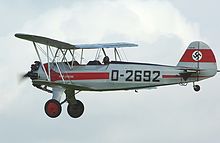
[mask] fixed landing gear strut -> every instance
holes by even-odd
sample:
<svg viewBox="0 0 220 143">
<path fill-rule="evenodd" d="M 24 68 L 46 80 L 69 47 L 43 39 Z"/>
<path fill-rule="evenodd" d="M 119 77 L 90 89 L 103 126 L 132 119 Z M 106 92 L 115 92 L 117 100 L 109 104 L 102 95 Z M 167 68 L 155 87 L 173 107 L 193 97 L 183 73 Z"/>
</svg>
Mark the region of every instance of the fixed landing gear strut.
<svg viewBox="0 0 220 143">
<path fill-rule="evenodd" d="M 200 86 L 199 85 L 195 85 L 193 82 L 193 87 L 194 91 L 198 92 L 199 90 L 200 92 Z"/>
<path fill-rule="evenodd" d="M 80 92 L 75 93 L 75 91 L 73 90 L 67 90 L 65 91 L 66 97 L 66 99 L 62 102 L 61 103 L 57 100 L 55 99 L 51 99 L 47 101 L 44 108 L 45 112 L 49 117 L 54 118 L 58 117 L 61 113 L 62 109 L 62 107 L 61 105 L 66 102 L 68 103 L 67 109 L 67 113 L 73 118 L 78 118 L 82 115 L 84 111 L 84 107 L 83 103 L 79 100 L 76 100 L 75 95 Z"/>
</svg>

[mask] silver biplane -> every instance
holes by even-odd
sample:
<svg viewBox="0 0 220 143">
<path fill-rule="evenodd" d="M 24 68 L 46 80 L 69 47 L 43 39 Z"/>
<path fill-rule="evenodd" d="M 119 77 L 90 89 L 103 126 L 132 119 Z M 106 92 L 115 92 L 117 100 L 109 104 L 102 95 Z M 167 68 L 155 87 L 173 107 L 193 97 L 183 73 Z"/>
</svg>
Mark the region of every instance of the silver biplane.
<svg viewBox="0 0 220 143">
<path fill-rule="evenodd" d="M 82 91 L 103 91 L 126 90 L 135 90 L 147 88 L 155 88 L 158 86 L 163 86 L 176 84 L 185 85 L 191 82 L 193 83 L 193 87 L 195 91 L 200 91 L 200 86 L 194 83 L 215 76 L 218 71 L 214 54 L 207 44 L 200 41 L 195 41 L 190 44 L 177 65 L 178 66 L 171 66 L 145 63 L 129 62 L 122 61 L 118 50 L 119 48 L 130 47 L 134 47 L 138 46 L 137 44 L 121 42 L 121 43 L 86 44 L 73 45 L 68 43 L 40 36 L 24 34 L 15 34 L 16 37 L 33 42 L 39 61 L 35 61 L 31 66 L 31 70 L 24 75 L 24 78 L 29 77 L 32 81 L 33 86 L 47 92 L 52 93 L 52 99 L 46 102 L 45 107 L 45 111 L 48 116 L 52 118 L 55 118 L 59 116 L 62 110 L 61 104 L 68 102 L 67 111 L 71 117 L 76 118 L 80 117 L 84 111 L 84 107 L 83 103 L 75 98 L 75 95 Z M 98 60 L 92 60 L 85 64 L 82 63 L 83 57 L 83 50 L 96 49 L 103 53 L 104 57 L 102 63 Z M 113 49 L 114 57 L 112 61 L 106 53 L 106 49 Z M 75 60 L 77 50 L 81 52 L 79 61 Z M 61 98 L 65 92 L 66 97 L 64 101 L 61 101 Z M 39 45 L 45 45 L 43 47 Z"/>
</svg>

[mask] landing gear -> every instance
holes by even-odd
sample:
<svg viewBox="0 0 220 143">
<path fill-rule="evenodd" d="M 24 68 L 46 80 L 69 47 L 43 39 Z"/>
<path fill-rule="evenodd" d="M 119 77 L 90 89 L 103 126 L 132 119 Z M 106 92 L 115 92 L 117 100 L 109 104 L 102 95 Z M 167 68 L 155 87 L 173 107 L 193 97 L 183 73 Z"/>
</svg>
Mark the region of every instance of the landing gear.
<svg viewBox="0 0 220 143">
<path fill-rule="evenodd" d="M 68 114 L 72 117 L 74 118 L 78 118 L 79 117 L 83 114 L 84 110 L 84 106 L 82 102 L 78 100 L 76 100 L 75 103 L 69 103 L 67 109 Z"/>
<path fill-rule="evenodd" d="M 58 117 L 60 114 L 62 110 L 62 109 L 61 105 L 66 102 L 68 103 L 67 110 L 68 114 L 73 118 L 78 118 L 82 115 L 84 111 L 84 107 L 83 103 L 79 100 L 76 100 L 75 95 L 79 93 L 81 91 L 76 92 L 76 94 L 74 90 L 68 90 L 70 89 L 66 90 L 65 89 L 66 98 L 63 102 L 59 102 L 59 101 L 61 97 L 57 96 L 56 97 L 53 91 L 53 97 L 55 99 L 48 100 L 45 105 L 44 110 L 45 108 L 45 112 L 49 117 L 54 118 Z M 57 90 L 61 93 L 63 93 L 63 91 L 59 89 Z M 54 91 L 56 90 L 52 90 Z"/>
<path fill-rule="evenodd" d="M 45 110 L 45 112 L 49 117 L 54 118 L 58 117 L 60 114 L 62 110 L 61 104 L 56 100 L 54 99 L 50 99 L 52 100 L 47 101 L 44 108 Z"/>
<path fill-rule="evenodd" d="M 66 97 L 66 99 L 68 103 L 67 110 L 68 114 L 72 117 L 74 118 L 78 118 L 82 115 L 84 111 L 84 107 L 83 103 L 75 98 L 75 95 L 79 93 L 81 91 L 79 91 L 75 93 L 75 91 L 73 90 L 67 90 L 65 91 Z"/>
<path fill-rule="evenodd" d="M 199 90 L 200 92 L 200 86 L 198 85 L 193 85 L 194 91 L 198 92 Z"/>
</svg>

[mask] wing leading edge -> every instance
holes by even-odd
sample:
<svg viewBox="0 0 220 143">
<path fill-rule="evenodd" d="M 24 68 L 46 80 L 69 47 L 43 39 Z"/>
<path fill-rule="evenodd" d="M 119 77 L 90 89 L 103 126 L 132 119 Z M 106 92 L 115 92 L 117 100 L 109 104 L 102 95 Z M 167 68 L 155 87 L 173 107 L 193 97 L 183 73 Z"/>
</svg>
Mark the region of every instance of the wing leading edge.
<svg viewBox="0 0 220 143">
<path fill-rule="evenodd" d="M 33 80 L 32 82 L 34 86 L 40 86 L 44 85 L 50 87 L 54 87 L 59 86 L 64 88 L 66 89 L 70 88 L 68 89 L 84 90 L 93 90 L 91 89 L 80 86 L 66 83 L 60 83 L 52 82 L 41 80 Z"/>
<path fill-rule="evenodd" d="M 49 38 L 41 36 L 32 35 L 26 34 L 22 34 L 18 33 L 14 35 L 16 36 L 15 37 L 26 40 L 42 44 L 47 45 L 61 49 L 91 49 L 108 48 L 118 48 L 133 47 L 137 47 L 138 45 L 136 44 L 124 42 L 108 43 L 89 44 L 82 44 L 74 45 L 64 42 Z"/>
</svg>

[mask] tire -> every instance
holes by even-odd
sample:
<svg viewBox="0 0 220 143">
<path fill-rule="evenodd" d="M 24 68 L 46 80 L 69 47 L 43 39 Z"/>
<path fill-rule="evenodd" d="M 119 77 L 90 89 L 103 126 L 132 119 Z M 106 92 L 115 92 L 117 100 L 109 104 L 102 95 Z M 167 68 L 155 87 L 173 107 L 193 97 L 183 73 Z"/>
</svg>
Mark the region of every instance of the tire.
<svg viewBox="0 0 220 143">
<path fill-rule="evenodd" d="M 79 100 L 76 100 L 77 103 L 75 104 L 68 104 L 67 109 L 68 114 L 73 118 L 78 118 L 82 115 L 84 111 L 84 107 L 83 103 Z"/>
<path fill-rule="evenodd" d="M 48 100 L 45 105 L 44 110 L 45 108 L 45 112 L 49 117 L 54 118 L 58 117 L 60 114 L 62 110 L 61 104 L 56 100 L 54 99 L 50 99 L 52 100 Z"/>
<path fill-rule="evenodd" d="M 196 92 L 200 91 L 200 86 L 199 85 L 195 85 L 194 88 L 194 89 Z"/>
</svg>

